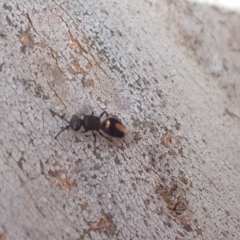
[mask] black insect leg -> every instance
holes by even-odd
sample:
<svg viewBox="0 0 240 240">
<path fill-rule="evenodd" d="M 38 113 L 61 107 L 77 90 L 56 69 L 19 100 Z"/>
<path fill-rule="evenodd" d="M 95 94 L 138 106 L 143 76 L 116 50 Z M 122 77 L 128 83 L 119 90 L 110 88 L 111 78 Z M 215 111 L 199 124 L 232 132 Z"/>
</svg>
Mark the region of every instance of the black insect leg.
<svg viewBox="0 0 240 240">
<path fill-rule="evenodd" d="M 99 118 L 102 118 L 105 113 L 108 118 L 109 115 L 105 110 L 104 112 L 102 112 Z"/>
<path fill-rule="evenodd" d="M 92 131 L 94 138 L 94 147 L 96 147 L 96 134 Z"/>
<path fill-rule="evenodd" d="M 94 137 L 94 148 L 96 145 L 96 135 L 94 131 L 92 131 L 92 133 Z M 87 130 L 86 130 L 81 133 L 85 133 L 89 131 Z M 87 137 L 89 137 L 88 135 Z"/>
<path fill-rule="evenodd" d="M 113 141 L 104 135 L 99 131 L 98 132 L 99 134 L 106 139 L 111 142 L 113 142 Z"/>
</svg>

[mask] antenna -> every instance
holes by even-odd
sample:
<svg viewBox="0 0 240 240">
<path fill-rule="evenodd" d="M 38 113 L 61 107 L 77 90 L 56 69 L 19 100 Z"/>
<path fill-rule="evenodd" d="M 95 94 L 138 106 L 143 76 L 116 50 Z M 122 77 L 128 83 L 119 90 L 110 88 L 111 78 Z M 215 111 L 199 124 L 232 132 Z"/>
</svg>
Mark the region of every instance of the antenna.
<svg viewBox="0 0 240 240">
<path fill-rule="evenodd" d="M 70 128 L 70 125 L 67 126 L 60 130 L 58 134 L 54 137 L 54 139 L 58 139 L 56 138 L 64 131 L 69 128 Z"/>
<path fill-rule="evenodd" d="M 58 133 L 54 138 L 54 139 L 58 139 L 56 138 L 64 131 L 69 128 L 70 128 L 70 122 L 68 121 L 64 118 L 65 116 L 65 114 L 61 115 L 60 115 L 51 109 L 49 109 L 49 110 L 53 117 L 56 115 L 67 123 L 69 124 L 58 132 Z"/>
</svg>

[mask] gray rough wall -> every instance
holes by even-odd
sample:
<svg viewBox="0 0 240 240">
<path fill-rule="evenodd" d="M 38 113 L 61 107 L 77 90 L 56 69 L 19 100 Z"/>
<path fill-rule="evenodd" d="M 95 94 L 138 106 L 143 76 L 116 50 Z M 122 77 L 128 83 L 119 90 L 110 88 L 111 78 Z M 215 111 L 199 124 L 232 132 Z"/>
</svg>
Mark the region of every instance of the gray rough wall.
<svg viewBox="0 0 240 240">
<path fill-rule="evenodd" d="M 1 105 L 0 124 L 0 239 L 175 239 L 240 239 L 240 165 L 239 161 L 240 87 L 240 16 L 235 13 L 223 12 L 215 8 L 191 4 L 184 1 L 138 1 L 91 1 L 10 1 L 0 1 L 0 89 Z M 50 113 L 49 108 L 66 115 L 68 120 L 76 111 L 81 114 L 94 112 L 97 116 L 105 109 L 122 120 L 128 131 L 125 139 L 109 142 L 99 136 L 95 148 L 92 133 L 83 134 L 65 130 L 55 141 L 53 137 L 66 123 Z"/>
</svg>

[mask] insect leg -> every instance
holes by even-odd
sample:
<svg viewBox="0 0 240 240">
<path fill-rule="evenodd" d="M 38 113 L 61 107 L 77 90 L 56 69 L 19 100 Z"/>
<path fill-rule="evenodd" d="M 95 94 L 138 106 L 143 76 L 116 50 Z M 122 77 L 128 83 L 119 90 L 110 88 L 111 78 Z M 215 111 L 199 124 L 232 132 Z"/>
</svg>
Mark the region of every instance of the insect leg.
<svg viewBox="0 0 240 240">
<path fill-rule="evenodd" d="M 109 115 L 105 110 L 104 112 L 102 112 L 99 118 L 102 118 L 105 113 L 108 118 Z"/>
<path fill-rule="evenodd" d="M 94 146 L 96 146 L 96 134 L 92 131 L 94 138 Z"/>
<path fill-rule="evenodd" d="M 99 134 L 106 139 L 111 142 L 113 142 L 113 141 L 104 135 L 99 131 L 98 132 Z"/>
</svg>

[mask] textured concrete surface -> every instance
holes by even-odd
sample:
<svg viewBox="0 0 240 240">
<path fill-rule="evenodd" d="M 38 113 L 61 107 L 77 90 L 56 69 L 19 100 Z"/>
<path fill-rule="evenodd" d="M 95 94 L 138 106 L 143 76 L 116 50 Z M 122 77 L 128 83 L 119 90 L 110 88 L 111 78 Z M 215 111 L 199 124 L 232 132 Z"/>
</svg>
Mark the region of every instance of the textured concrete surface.
<svg viewBox="0 0 240 240">
<path fill-rule="evenodd" d="M 0 172 L 0 239 L 158 239 L 240 239 L 240 165 L 239 161 L 240 107 L 240 34 L 239 15 L 203 5 L 192 4 L 184 1 L 100 1 L 87 1 L 1 1 L 0 16 L 0 94 L 1 99 Z M 91 133 L 83 134 L 79 132 L 65 131 L 54 141 L 54 136 L 66 123 L 50 113 L 49 109 L 65 115 L 68 120 L 73 113 L 87 114 L 93 111 L 97 116 L 105 109 L 122 120 L 128 131 L 125 139 L 110 142 L 98 135 L 96 147 Z"/>
<path fill-rule="evenodd" d="M 225 9 L 229 11 L 238 11 L 239 13 L 240 9 L 240 4 L 239 0 L 189 0 L 187 1 L 203 4 L 209 4 L 213 6 L 217 6 L 215 7 L 220 8 L 223 10 L 225 10 Z"/>
</svg>

